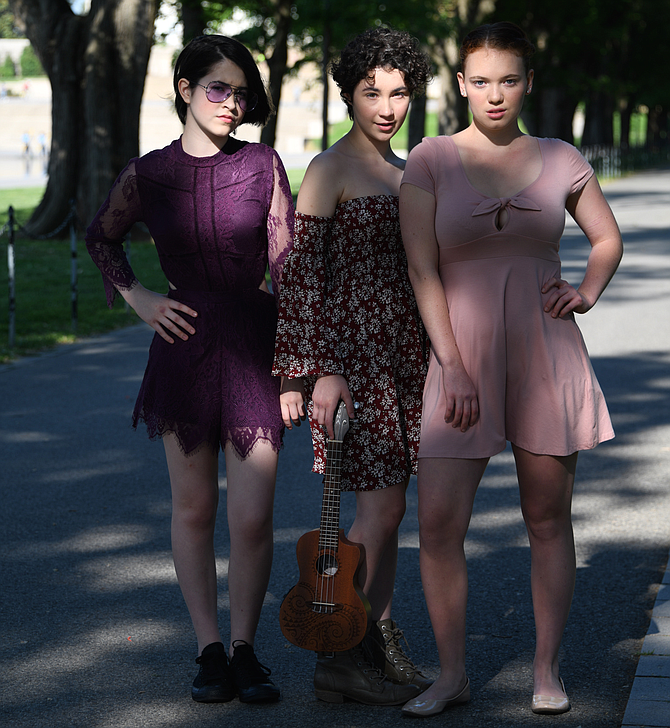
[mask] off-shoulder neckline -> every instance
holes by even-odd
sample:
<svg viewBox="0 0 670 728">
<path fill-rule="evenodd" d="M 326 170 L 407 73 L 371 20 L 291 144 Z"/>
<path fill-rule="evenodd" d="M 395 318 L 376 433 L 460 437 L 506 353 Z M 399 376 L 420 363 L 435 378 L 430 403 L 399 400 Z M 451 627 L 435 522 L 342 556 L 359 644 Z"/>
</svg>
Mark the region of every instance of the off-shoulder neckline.
<svg viewBox="0 0 670 728">
<path fill-rule="evenodd" d="M 397 200 L 400 195 L 386 194 L 378 194 L 376 195 L 372 195 L 360 196 L 355 198 L 351 198 L 340 203 L 336 206 L 334 214 L 331 217 L 300 212 L 296 210 L 296 214 L 303 217 L 327 220 L 331 220 L 335 218 L 339 209 L 354 202 L 361 202 L 359 201 L 387 198 L 393 200 Z"/>
<path fill-rule="evenodd" d="M 399 195 L 395 195 L 387 193 L 385 194 L 365 195 L 353 198 L 348 199 L 338 203 L 337 207 L 340 207 L 349 203 L 354 202 L 361 200 L 373 199 L 380 198 L 385 198 L 398 199 Z"/>
</svg>

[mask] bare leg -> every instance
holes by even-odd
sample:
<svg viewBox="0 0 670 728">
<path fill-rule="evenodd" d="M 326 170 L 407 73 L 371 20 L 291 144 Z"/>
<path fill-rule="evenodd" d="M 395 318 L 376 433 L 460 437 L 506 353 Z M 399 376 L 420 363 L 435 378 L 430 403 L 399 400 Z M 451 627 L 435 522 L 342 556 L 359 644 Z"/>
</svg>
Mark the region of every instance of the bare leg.
<svg viewBox="0 0 670 728">
<path fill-rule="evenodd" d="M 398 556 L 398 529 L 396 528 L 380 557 L 376 575 L 367 592 L 370 602 L 378 605 L 375 613 L 381 609 L 381 613 L 378 619 L 383 620 L 391 618 L 392 601 L 395 584 Z"/>
<path fill-rule="evenodd" d="M 172 550 L 176 573 L 195 630 L 198 643 L 198 654 L 209 644 L 221 641 L 218 625 L 217 610 L 217 581 L 213 540 L 219 492 L 218 487 L 218 457 L 209 449 L 204 447 L 190 457 L 183 454 L 174 435 L 168 434 L 163 438 L 172 490 Z"/>
<path fill-rule="evenodd" d="M 422 696 L 428 699 L 444 700 L 458 695 L 465 686 L 465 628 L 468 580 L 464 548 L 464 542 L 471 516 L 473 503 L 477 488 L 489 459 L 474 460 L 423 458 L 419 460 L 418 480 L 420 543 L 420 559 L 422 583 L 440 658 L 441 672 L 437 680 Z"/>
<path fill-rule="evenodd" d="M 398 528 L 405 512 L 405 498 L 406 482 L 378 490 L 356 492 L 356 517 L 347 536 L 353 542 L 363 544 L 365 551 L 365 559 L 360 573 L 361 587 L 371 603 L 371 618 L 375 621 L 389 616 L 396 573 Z"/>
<path fill-rule="evenodd" d="M 228 583 L 230 603 L 231 639 L 229 655 L 233 657 L 232 641 L 243 640 L 252 646 L 269 580 L 273 551 L 273 506 L 278 455 L 269 443 L 262 440 L 257 442 L 251 454 L 244 461 L 238 457 L 229 443 L 225 448 L 227 480 L 227 507 L 231 546 L 228 574 Z"/>
<path fill-rule="evenodd" d="M 577 458 L 577 453 L 564 457 L 536 455 L 514 446 L 520 490 L 522 510 L 528 533 L 531 552 L 531 582 L 536 629 L 536 649 L 534 663 L 534 693 L 559 697 L 563 695 L 559 680 L 558 654 L 572 599 L 576 572 L 574 540 L 571 518 L 571 505 Z"/>
</svg>

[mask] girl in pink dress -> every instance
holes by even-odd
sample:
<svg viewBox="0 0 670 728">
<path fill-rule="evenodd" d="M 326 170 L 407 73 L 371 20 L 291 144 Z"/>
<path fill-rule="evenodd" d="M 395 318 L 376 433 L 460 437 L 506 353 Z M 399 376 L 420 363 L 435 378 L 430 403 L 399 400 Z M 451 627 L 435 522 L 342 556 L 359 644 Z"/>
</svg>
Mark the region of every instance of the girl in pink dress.
<svg viewBox="0 0 670 728">
<path fill-rule="evenodd" d="M 490 457 L 512 442 L 523 513 L 531 548 L 531 580 L 536 631 L 533 713 L 562 713 L 571 707 L 559 675 L 558 652 L 570 607 L 575 577 L 575 555 L 570 509 L 578 451 L 614 437 L 607 409 L 573 314 L 587 312 L 596 302 L 616 270 L 623 250 L 617 225 L 590 166 L 574 148 L 561 140 L 532 138 L 519 131 L 518 119 L 525 95 L 530 94 L 535 76 L 528 63 L 534 49 L 519 27 L 507 22 L 480 27 L 467 36 L 461 48 L 460 91 L 470 102 L 472 125 L 453 136 L 424 140 L 409 156 L 400 194 L 401 226 L 414 292 L 431 341 L 431 360 L 424 395 L 418 481 L 422 579 L 441 664 L 441 676 L 426 692 L 402 708 L 407 715 L 428 716 L 469 699 L 469 681 L 465 673 L 465 629 L 467 574 L 463 547 L 476 491 Z M 558 252 L 567 208 L 592 244 L 585 275 L 577 289 L 562 279 Z"/>
</svg>

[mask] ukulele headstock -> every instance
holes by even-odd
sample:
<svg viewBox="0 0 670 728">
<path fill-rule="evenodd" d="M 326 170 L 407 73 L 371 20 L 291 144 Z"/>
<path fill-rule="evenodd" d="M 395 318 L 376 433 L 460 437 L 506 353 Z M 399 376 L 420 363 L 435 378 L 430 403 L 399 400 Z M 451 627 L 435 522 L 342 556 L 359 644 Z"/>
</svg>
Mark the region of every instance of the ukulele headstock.
<svg viewBox="0 0 670 728">
<path fill-rule="evenodd" d="M 348 431 L 350 427 L 351 420 L 349 416 L 344 402 L 340 401 L 335 415 L 334 424 L 334 441 L 343 441 L 344 437 Z"/>
</svg>

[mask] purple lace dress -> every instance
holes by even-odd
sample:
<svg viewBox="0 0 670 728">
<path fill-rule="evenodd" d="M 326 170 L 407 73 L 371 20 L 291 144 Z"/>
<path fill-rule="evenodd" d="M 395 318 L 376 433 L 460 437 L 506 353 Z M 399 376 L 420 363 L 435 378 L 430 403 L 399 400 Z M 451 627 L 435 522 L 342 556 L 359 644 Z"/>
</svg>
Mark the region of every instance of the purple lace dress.
<svg viewBox="0 0 670 728">
<path fill-rule="evenodd" d="M 197 332 L 186 341 L 178 339 L 171 345 L 156 333 L 150 347 L 149 360 L 133 415 L 133 427 L 141 420 L 145 422 L 151 439 L 173 431 L 186 455 L 207 444 L 215 453 L 229 441 L 243 459 L 259 439 L 269 441 L 275 450 L 280 448 L 283 429 L 279 400 L 279 378 L 271 376 L 277 315 L 277 301 L 284 261 L 292 245 L 293 207 L 289 184 L 280 159 L 271 147 L 229 139 L 223 150 L 211 157 L 197 158 L 184 153 L 180 139 L 163 149 L 132 160 L 119 176 L 86 234 L 87 250 L 102 272 L 109 306 L 119 290 L 129 290 L 138 283 L 122 248 L 125 235 L 136 222 L 144 221 L 154 239 L 162 269 L 171 285 L 170 297 L 185 303 L 199 313 L 191 322 Z M 269 264 L 274 296 L 260 289 Z"/>
</svg>

